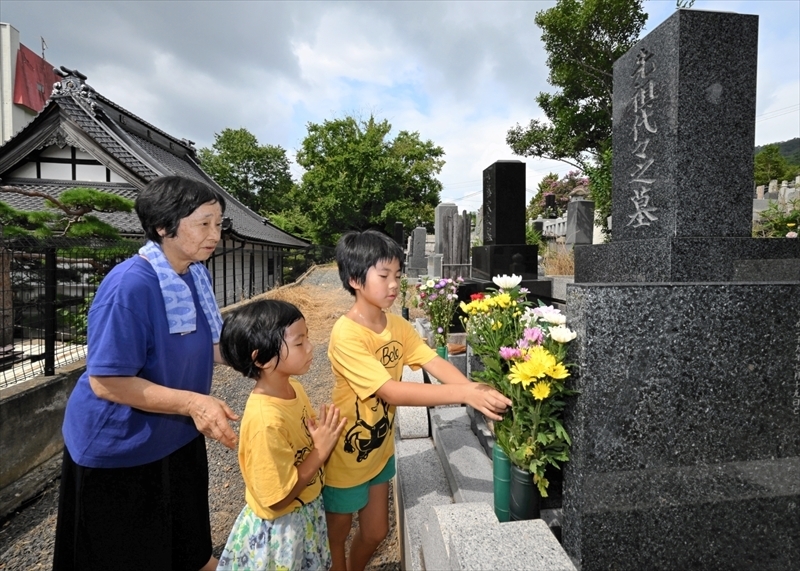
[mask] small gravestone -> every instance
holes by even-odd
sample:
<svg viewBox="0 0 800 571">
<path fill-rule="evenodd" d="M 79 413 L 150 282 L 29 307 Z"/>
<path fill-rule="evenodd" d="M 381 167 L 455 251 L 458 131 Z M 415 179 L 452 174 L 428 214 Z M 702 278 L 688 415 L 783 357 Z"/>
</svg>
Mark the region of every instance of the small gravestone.
<svg viewBox="0 0 800 571">
<path fill-rule="evenodd" d="M 557 218 L 558 216 L 556 210 L 557 206 L 555 194 L 551 193 L 547 193 L 544 195 L 545 201 L 545 209 L 548 218 Z"/>
<path fill-rule="evenodd" d="M 592 244 L 594 231 L 594 202 L 588 200 L 576 199 L 568 202 L 567 215 L 567 227 L 566 231 L 565 244 L 569 246 L 573 245 Z"/>
<path fill-rule="evenodd" d="M 445 243 L 445 220 L 458 215 L 458 206 L 453 203 L 441 203 L 435 207 L 434 216 L 434 225 L 435 245 L 434 252 L 441 255 L 444 251 Z"/>
<path fill-rule="evenodd" d="M 407 269 L 407 275 L 412 278 L 416 278 L 427 273 L 427 265 L 425 251 L 427 232 L 424 227 L 418 227 L 413 230 L 411 237 L 411 245 L 408 252 Z"/>
</svg>

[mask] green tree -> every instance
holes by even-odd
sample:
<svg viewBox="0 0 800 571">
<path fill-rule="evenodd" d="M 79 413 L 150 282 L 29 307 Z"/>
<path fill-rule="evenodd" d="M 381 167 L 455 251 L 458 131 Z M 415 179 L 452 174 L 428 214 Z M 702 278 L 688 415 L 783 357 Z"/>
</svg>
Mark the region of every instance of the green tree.
<svg viewBox="0 0 800 571">
<path fill-rule="evenodd" d="M 610 146 L 612 126 L 613 63 L 636 43 L 647 19 L 642 6 L 642 0 L 559 0 L 555 7 L 537 13 L 535 22 L 542 30 L 542 40 L 548 55 L 549 83 L 560 90 L 553 94 L 541 92 L 535 99 L 549 121 L 531 120 L 527 128 L 518 125 L 508 131 L 507 142 L 517 155 L 540 157 L 563 161 L 583 169 L 586 164 L 586 154 L 596 156 Z"/>
<path fill-rule="evenodd" d="M 281 146 L 267 145 L 260 145 L 256 137 L 245 128 L 235 129 L 226 128 L 221 133 L 215 134 L 215 140 L 211 148 L 201 148 L 198 153 L 202 168 L 221 186 L 253 211 L 263 214 L 280 211 L 287 207 L 287 201 L 294 184 L 290 172 L 286 151 Z"/>
<path fill-rule="evenodd" d="M 297 155 L 297 163 L 305 169 L 302 180 L 293 194 L 293 208 L 308 219 L 308 236 L 319 245 L 333 245 L 343 232 L 353 229 L 379 228 L 390 233 L 398 220 L 406 227 L 425 226 L 431 229 L 442 186 L 436 177 L 444 164 L 442 148 L 429 141 L 422 141 L 417 132 L 400 131 L 394 139 L 389 138 L 391 127 L 387 120 L 377 121 L 371 115 L 367 121 L 348 116 L 319 124 L 308 123 L 308 132 Z"/>
<path fill-rule="evenodd" d="M 755 155 L 754 164 L 754 176 L 756 185 L 766 185 L 772 180 L 776 180 L 780 181 L 791 177 L 795 169 L 789 166 L 785 158 L 781 155 L 778 144 L 772 144 L 766 146 L 759 152 Z"/>
<path fill-rule="evenodd" d="M 588 187 L 589 182 L 588 178 L 582 176 L 579 171 L 572 171 L 560 179 L 553 173 L 549 173 L 538 185 L 537 192 L 530 200 L 526 212 L 528 218 L 534 219 L 539 216 L 548 217 L 552 216 L 556 217 L 565 216 L 570 197 L 570 193 L 578 186 Z M 555 208 L 550 212 L 546 206 L 546 197 L 549 193 L 555 196 Z"/>
<path fill-rule="evenodd" d="M 518 124 L 508 131 L 506 141 L 516 155 L 558 160 L 579 168 L 593 179 L 590 191 L 595 202 L 610 202 L 610 186 L 608 196 L 593 197 L 594 193 L 605 191 L 604 180 L 610 180 L 610 156 L 602 156 L 611 149 L 612 115 L 613 63 L 635 45 L 647 20 L 641 0 L 559 0 L 554 7 L 537 13 L 535 22 L 542 30 L 542 40 L 548 55 L 549 83 L 559 90 L 555 94 L 541 92 L 535 99 L 546 116 L 546 120 L 533 119 L 524 127 Z M 605 232 L 608 213 L 596 209 L 598 220 Z"/>
<path fill-rule="evenodd" d="M 120 196 L 89 188 L 80 187 L 66 190 L 57 199 L 43 192 L 11 186 L 1 186 L 0 193 L 11 193 L 44 199 L 45 210 L 23 211 L 15 209 L 4 202 L 0 202 L 0 221 L 3 236 L 31 236 L 45 238 L 56 234 L 69 237 L 99 237 L 113 239 L 119 239 L 119 233 L 114 227 L 95 216 L 91 212 L 130 212 L 134 205 L 133 201 Z"/>
<path fill-rule="evenodd" d="M 589 185 L 590 197 L 593 201 L 595 205 L 595 217 L 607 242 L 610 238 L 610 232 L 607 224 L 608 218 L 612 212 L 612 149 L 608 148 L 603 151 L 600 156 L 595 159 L 591 165 L 587 165 L 585 172 L 589 180 Z"/>
</svg>

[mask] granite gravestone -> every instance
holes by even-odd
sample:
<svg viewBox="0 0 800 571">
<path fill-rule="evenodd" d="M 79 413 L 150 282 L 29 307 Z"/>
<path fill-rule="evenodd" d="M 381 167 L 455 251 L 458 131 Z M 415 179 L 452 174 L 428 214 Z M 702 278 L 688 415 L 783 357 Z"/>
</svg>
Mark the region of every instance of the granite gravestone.
<svg viewBox="0 0 800 571">
<path fill-rule="evenodd" d="M 427 263 L 425 255 L 425 251 L 427 232 L 424 227 L 417 227 L 412 231 L 410 248 L 407 254 L 407 266 L 406 273 L 411 278 L 416 278 L 427 274 Z"/>
<path fill-rule="evenodd" d="M 568 404 L 565 423 L 573 439 L 570 461 L 564 467 L 563 546 L 583 570 L 800 569 L 800 406 L 794 396 L 800 384 L 800 240 L 749 238 L 751 224 L 756 73 L 757 16 L 679 9 L 614 64 L 614 132 L 613 243 L 576 247 L 576 283 L 566 287 L 568 324 L 579 333 L 569 359 L 577 365 L 570 384 L 581 393 Z"/>
<path fill-rule="evenodd" d="M 522 276 L 524 280 L 536 281 L 538 277 L 538 246 L 525 244 L 526 213 L 525 194 L 525 165 L 522 161 L 509 160 L 496 162 L 483 171 L 483 245 L 472 248 L 472 278 L 479 280 L 489 281 L 496 275 L 515 273 Z M 543 285 L 535 283 L 534 288 Z"/>
<path fill-rule="evenodd" d="M 445 218 L 451 218 L 458 215 L 458 208 L 456 204 L 452 203 L 441 203 L 436 206 L 434 213 L 434 226 L 435 242 L 434 253 L 439 254 L 444 254 L 444 234 Z"/>
<path fill-rule="evenodd" d="M 612 209 L 614 222 L 611 243 L 591 248 L 575 248 L 575 282 L 623 282 L 730 280 L 736 275 L 743 279 L 758 281 L 769 277 L 745 272 L 750 260 L 770 260 L 777 269 L 796 256 L 797 245 L 775 240 L 753 240 L 752 233 L 753 153 L 756 86 L 757 17 L 683 10 L 678 11 L 614 64 Z M 719 38 L 737 38 L 733 44 Z"/>
<path fill-rule="evenodd" d="M 594 202 L 578 198 L 570 201 L 567 208 L 567 227 L 565 241 L 565 245 L 570 246 L 588 244 L 592 244 L 594 231 Z"/>
</svg>

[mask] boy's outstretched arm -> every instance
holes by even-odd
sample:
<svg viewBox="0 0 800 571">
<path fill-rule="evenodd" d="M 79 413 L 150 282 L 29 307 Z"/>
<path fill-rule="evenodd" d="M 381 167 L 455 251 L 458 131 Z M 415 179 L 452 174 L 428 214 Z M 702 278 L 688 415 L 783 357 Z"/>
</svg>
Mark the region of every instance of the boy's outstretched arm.
<svg viewBox="0 0 800 571">
<path fill-rule="evenodd" d="M 498 421 L 502 419 L 500 415 L 511 405 L 511 401 L 502 394 L 486 385 L 475 383 L 453 383 L 438 385 L 399 382 L 392 380 L 387 380 L 375 394 L 389 404 L 412 406 L 434 406 L 452 404 L 468 404 L 489 418 Z"/>
<path fill-rule="evenodd" d="M 447 384 L 464 384 L 472 382 L 468 378 L 464 376 L 458 368 L 448 361 L 439 356 L 436 356 L 422 367 L 423 369 L 442 383 Z"/>
</svg>

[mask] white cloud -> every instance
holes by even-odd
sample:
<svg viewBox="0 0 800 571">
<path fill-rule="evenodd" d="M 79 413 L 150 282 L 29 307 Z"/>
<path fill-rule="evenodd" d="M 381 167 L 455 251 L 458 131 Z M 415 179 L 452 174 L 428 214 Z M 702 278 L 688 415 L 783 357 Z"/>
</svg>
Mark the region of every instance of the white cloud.
<svg viewBox="0 0 800 571">
<path fill-rule="evenodd" d="M 443 200 L 457 199 L 460 209 L 474 210 L 480 205 L 483 169 L 497 160 L 518 159 L 527 163 L 527 187 L 532 190 L 547 172 L 566 174 L 572 167 L 562 163 L 513 156 L 504 141 L 508 128 L 542 115 L 534 99 L 540 91 L 551 92 L 545 55 L 534 19 L 536 12 L 553 6 L 556 2 L 437 2 L 250 2 L 238 1 L 152 2 L 39 2 L 2 0 L 2 18 L 20 30 L 22 43 L 39 52 L 40 36 L 46 38 L 50 63 L 80 69 L 98 91 L 149 122 L 178 137 L 195 140 L 198 146 L 210 146 L 215 134 L 227 127 L 250 129 L 262 143 L 282 145 L 292 158 L 306 131 L 306 124 L 351 114 L 389 120 L 395 130 L 417 131 L 445 149 L 447 163 L 440 177 L 445 186 Z M 800 2 L 772 0 L 737 2 L 726 0 L 696 0 L 695 9 L 759 14 L 759 61 L 756 144 L 800 137 Z M 674 12 L 674 1 L 645 1 L 650 18 L 645 34 Z"/>
</svg>

